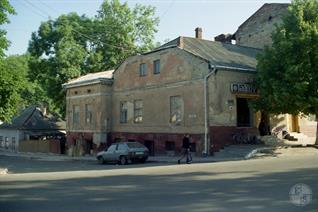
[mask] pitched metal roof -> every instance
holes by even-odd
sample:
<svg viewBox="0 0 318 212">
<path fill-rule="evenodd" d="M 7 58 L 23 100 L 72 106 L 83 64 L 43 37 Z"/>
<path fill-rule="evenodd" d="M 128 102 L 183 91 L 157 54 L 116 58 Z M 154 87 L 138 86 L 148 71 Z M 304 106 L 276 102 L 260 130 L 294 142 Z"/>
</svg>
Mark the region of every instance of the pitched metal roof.
<svg viewBox="0 0 318 212">
<path fill-rule="evenodd" d="M 194 38 L 188 37 L 178 37 L 178 38 L 167 43 L 161 46 L 157 49 L 155 51 L 172 47 L 178 47 L 184 50 L 209 62 L 213 65 L 222 67 L 222 66 L 230 68 L 244 69 L 249 70 L 256 70 L 257 61 L 256 58 L 257 54 L 261 52 L 261 50 L 256 48 L 244 47 L 236 45 L 225 43 L 213 41 Z"/>
<path fill-rule="evenodd" d="M 113 74 L 114 70 L 110 70 L 106 71 L 93 73 L 90 73 L 79 77 L 75 79 L 73 79 L 68 82 L 63 84 L 63 88 L 68 88 L 80 86 L 91 84 L 99 83 L 103 81 L 112 81 L 113 77 Z"/>
<path fill-rule="evenodd" d="M 65 121 L 60 120 L 55 117 L 51 115 L 47 116 L 45 116 L 37 106 L 32 105 L 27 108 L 20 113 L 19 115 L 14 117 L 11 124 L 9 123 L 4 123 L 0 125 L 0 129 L 12 129 L 19 130 L 50 131 L 56 131 L 65 130 Z"/>
</svg>

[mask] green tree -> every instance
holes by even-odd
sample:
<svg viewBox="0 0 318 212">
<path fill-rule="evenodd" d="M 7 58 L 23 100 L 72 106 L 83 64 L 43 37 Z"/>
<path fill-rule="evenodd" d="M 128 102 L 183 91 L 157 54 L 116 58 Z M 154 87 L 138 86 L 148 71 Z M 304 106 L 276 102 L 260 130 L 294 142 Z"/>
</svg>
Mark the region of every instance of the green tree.
<svg viewBox="0 0 318 212">
<path fill-rule="evenodd" d="M 123 61 L 127 57 L 137 53 L 140 53 L 151 50 L 154 46 L 153 39 L 154 41 L 154 35 L 157 31 L 156 27 L 159 23 L 159 19 L 155 17 L 155 7 L 138 5 L 133 8 L 129 8 L 127 3 L 122 4 L 117 0 L 106 0 L 101 6 L 95 19 L 94 34 L 97 39 L 95 43 L 97 52 L 101 52 L 104 63 L 103 68 L 105 69 L 114 68 Z"/>
<path fill-rule="evenodd" d="M 62 84 L 87 72 L 86 71 L 86 67 L 91 65 L 87 64 L 90 57 L 89 49 L 87 47 L 88 39 L 80 35 L 87 34 L 91 21 L 90 19 L 84 16 L 79 16 L 75 13 L 71 13 L 67 15 L 62 15 L 55 20 L 50 20 L 41 24 L 37 32 L 33 33 L 29 45 L 28 51 L 30 54 L 29 67 L 30 65 L 30 78 L 39 83 L 42 89 L 50 100 L 49 103 L 50 110 L 62 115 L 65 107 L 65 93 L 62 88 Z"/>
<path fill-rule="evenodd" d="M 11 56 L 7 58 L 0 61 L 0 102 L 1 106 L 0 107 L 0 120 L 5 121 L 10 121 L 12 116 L 16 114 L 16 113 L 22 106 L 21 104 L 23 101 L 21 94 L 26 88 L 27 84 L 26 78 L 27 74 L 27 61 L 23 58 L 19 56 Z"/>
<path fill-rule="evenodd" d="M 0 120 L 5 121 L 9 120 L 15 113 L 17 108 L 16 108 L 19 98 L 18 90 L 19 92 L 19 86 L 18 81 L 16 81 L 19 76 L 14 76 L 15 73 L 9 72 L 11 71 L 6 68 L 6 64 L 3 58 L 5 55 L 4 51 L 8 48 L 9 42 L 6 38 L 6 31 L 0 28 Z M 7 0 L 0 0 L 0 25 L 4 24 L 9 23 L 8 14 L 15 14 L 14 10 Z"/>
<path fill-rule="evenodd" d="M 289 7 L 286 15 L 283 19 L 283 23 L 275 29 L 272 35 L 273 43 L 271 47 L 267 47 L 264 51 L 258 58 L 258 68 L 257 84 L 260 94 L 260 98 L 255 105 L 259 109 L 274 113 L 285 113 L 296 114 L 300 113 L 309 114 L 315 114 L 318 119 L 318 27 L 318 0 L 294 0 Z"/>
<path fill-rule="evenodd" d="M 15 14 L 14 8 L 12 7 L 8 1 L 9 0 L 0 0 L 0 25 L 4 25 L 3 24 L 9 23 L 8 14 Z M 8 48 L 9 44 L 8 40 L 6 38 L 6 31 L 2 29 L 0 29 L 0 58 L 3 58 L 5 54 L 4 55 L 4 50 L 6 50 Z"/>
<path fill-rule="evenodd" d="M 23 55 L 13 55 L 8 57 L 4 60 L 6 65 L 5 66 L 7 70 L 10 70 L 10 72 L 15 74 L 19 74 L 21 79 L 20 83 L 22 86 L 22 88 L 19 93 L 20 95 L 19 108 L 22 109 L 32 104 L 39 104 L 44 102 L 48 102 L 49 100 L 46 96 L 44 91 L 41 87 L 39 83 L 37 81 L 33 81 L 33 83 L 30 79 L 30 70 L 28 65 L 30 56 L 26 54 Z"/>
<path fill-rule="evenodd" d="M 49 20 L 41 24 L 37 32 L 33 32 L 28 50 L 31 56 L 29 64 L 30 68 L 30 78 L 38 81 L 50 99 L 52 99 L 50 107 L 56 109 L 54 110 L 62 115 L 65 111 L 65 94 L 62 88 L 62 84 L 74 78 L 87 73 L 101 71 L 111 69 L 117 66 L 126 58 L 134 54 L 150 50 L 154 47 L 153 39 L 159 19 L 154 17 L 155 12 L 153 7 L 137 5 L 132 9 L 128 7 L 127 3 L 122 4 L 117 0 L 105 0 L 94 18 L 89 18 L 85 16 L 80 16 L 75 13 L 71 13 L 67 15 L 62 15 L 55 20 Z"/>
</svg>

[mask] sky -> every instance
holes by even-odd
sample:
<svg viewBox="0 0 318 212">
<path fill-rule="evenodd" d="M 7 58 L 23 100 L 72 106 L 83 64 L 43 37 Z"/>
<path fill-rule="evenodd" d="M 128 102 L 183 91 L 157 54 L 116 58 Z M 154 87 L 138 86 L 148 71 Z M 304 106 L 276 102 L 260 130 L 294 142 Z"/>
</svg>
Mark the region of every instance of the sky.
<svg viewBox="0 0 318 212">
<path fill-rule="evenodd" d="M 155 42 L 162 42 L 167 39 L 171 40 L 179 36 L 187 36 L 194 37 L 194 29 L 200 26 L 203 30 L 203 39 L 212 40 L 216 36 L 223 33 L 234 33 L 241 24 L 265 3 L 290 3 L 290 0 L 220 0 L 125 0 L 120 2 L 128 2 L 129 7 L 134 7 L 135 4 L 149 5 L 156 7 L 156 16 L 160 18 L 160 22 L 158 27 L 158 31 L 155 35 Z M 75 12 L 80 15 L 84 14 L 90 17 L 95 16 L 103 0 L 8 0 L 18 14 L 9 16 L 10 23 L 0 27 L 7 31 L 7 39 L 12 43 L 6 52 L 7 55 L 22 54 L 26 52 L 31 35 L 31 33 L 36 31 L 42 22 L 46 22 L 50 18 L 54 20 L 60 15 Z"/>
</svg>

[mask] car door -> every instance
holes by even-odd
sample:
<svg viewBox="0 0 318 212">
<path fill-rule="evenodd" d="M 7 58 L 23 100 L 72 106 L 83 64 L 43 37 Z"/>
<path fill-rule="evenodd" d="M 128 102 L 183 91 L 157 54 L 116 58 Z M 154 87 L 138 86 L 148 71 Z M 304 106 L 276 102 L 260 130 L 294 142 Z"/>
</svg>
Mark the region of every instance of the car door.
<svg viewBox="0 0 318 212">
<path fill-rule="evenodd" d="M 126 155 L 125 153 L 126 147 L 124 143 L 119 143 L 117 146 L 116 151 L 115 149 L 115 153 L 114 155 L 116 160 L 119 160 L 119 157 L 122 155 Z"/>
<path fill-rule="evenodd" d="M 105 160 L 108 161 L 114 161 L 114 158 L 116 157 L 114 157 L 117 146 L 117 144 L 112 144 L 107 150 L 104 155 L 103 154 Z"/>
</svg>

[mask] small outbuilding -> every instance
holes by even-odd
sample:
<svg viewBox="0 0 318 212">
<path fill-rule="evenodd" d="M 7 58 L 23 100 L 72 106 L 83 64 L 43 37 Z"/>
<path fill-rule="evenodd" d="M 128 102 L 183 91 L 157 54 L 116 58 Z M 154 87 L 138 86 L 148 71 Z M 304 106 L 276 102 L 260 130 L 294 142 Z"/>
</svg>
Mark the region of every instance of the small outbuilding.
<svg viewBox="0 0 318 212">
<path fill-rule="evenodd" d="M 11 123 L 4 123 L 0 125 L 0 148 L 13 151 L 28 152 L 43 152 L 62 153 L 62 155 L 65 151 L 65 121 L 62 120 L 51 114 L 47 114 L 45 107 L 40 107 L 33 105 L 25 109 L 18 115 L 13 118 Z"/>
</svg>

